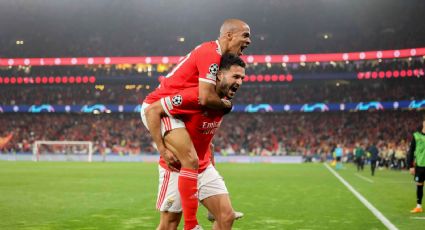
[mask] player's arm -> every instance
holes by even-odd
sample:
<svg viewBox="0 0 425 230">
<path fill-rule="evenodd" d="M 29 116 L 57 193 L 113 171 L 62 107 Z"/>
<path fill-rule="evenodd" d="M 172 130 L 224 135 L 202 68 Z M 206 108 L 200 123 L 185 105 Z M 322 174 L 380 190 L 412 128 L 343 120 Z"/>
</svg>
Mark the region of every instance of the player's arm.
<svg viewBox="0 0 425 230">
<path fill-rule="evenodd" d="M 167 114 L 166 113 L 161 104 L 160 101 L 156 101 L 147 107 L 145 112 L 148 128 L 154 142 L 155 143 L 160 154 L 163 158 L 171 171 L 180 171 L 172 166 L 174 162 L 178 161 L 177 157 L 170 151 L 166 148 L 162 137 L 161 128 L 161 117 Z"/>
<path fill-rule="evenodd" d="M 201 105 L 212 109 L 227 109 L 232 107 L 232 102 L 226 99 L 221 99 L 218 95 L 215 89 L 215 84 L 210 83 L 202 81 L 200 81 L 199 84 L 199 101 Z"/>
<path fill-rule="evenodd" d="M 414 164 L 413 166 L 414 160 L 414 153 L 416 146 L 416 142 L 414 137 L 413 137 L 411 142 L 409 150 L 407 156 L 406 162 L 411 174 L 414 175 Z"/>
<path fill-rule="evenodd" d="M 218 73 L 221 56 L 216 50 L 210 47 L 206 46 L 207 47 L 201 47 L 192 54 L 195 56 L 197 69 L 199 74 L 199 101 L 201 105 L 213 109 L 222 109 L 231 108 L 232 104 L 229 100 L 221 99 L 218 95 L 215 89 L 217 75 Z"/>
<path fill-rule="evenodd" d="M 158 150 L 163 157 L 167 150 L 163 141 L 161 130 L 161 118 L 165 116 L 172 117 L 178 115 L 187 115 L 200 112 L 201 108 L 198 102 L 198 93 L 197 95 L 198 87 L 184 89 L 175 95 L 164 97 L 148 106 L 145 112 L 147 120 L 147 124 L 153 140 L 157 146 Z"/>
</svg>

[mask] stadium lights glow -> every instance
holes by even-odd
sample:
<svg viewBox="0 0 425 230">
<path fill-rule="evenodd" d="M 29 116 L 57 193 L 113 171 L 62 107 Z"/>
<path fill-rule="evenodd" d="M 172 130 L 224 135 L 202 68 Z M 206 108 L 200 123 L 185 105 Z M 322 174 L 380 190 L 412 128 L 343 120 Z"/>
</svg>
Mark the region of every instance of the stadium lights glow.
<svg viewBox="0 0 425 230">
<path fill-rule="evenodd" d="M 16 45 L 23 45 L 24 43 L 24 41 L 22 40 L 17 40 L 16 43 Z"/>
<path fill-rule="evenodd" d="M 88 83 L 92 84 L 96 82 L 96 80 L 95 76 L 76 76 L 78 77 L 70 76 L 45 76 L 39 77 L 41 76 L 31 77 L 23 77 L 19 76 L 19 77 L 12 76 L 9 78 L 8 76 L 6 82 L 2 81 L 0 83 L 9 84 L 7 83 L 14 84 L 73 84 L 75 83 L 80 84 L 80 83 L 84 84 L 88 84 Z"/>
<path fill-rule="evenodd" d="M 386 71 L 362 72 L 358 72 L 357 74 L 357 78 L 358 80 L 367 79 L 381 79 L 388 78 L 386 79 L 393 78 L 402 78 L 416 76 L 416 77 L 420 77 L 425 75 L 425 73 L 424 69 L 410 69 L 406 70 L 396 70 L 392 71 L 388 70 Z"/>
<path fill-rule="evenodd" d="M 346 61 L 368 60 L 389 59 L 394 59 L 414 57 L 423 57 L 425 60 L 425 47 L 420 47 L 416 48 L 412 48 L 399 50 L 385 50 L 342 53 L 303 54 L 261 55 L 251 55 L 241 57 L 245 60 L 249 60 L 249 63 L 258 63 L 262 64 L 269 63 L 290 63 L 311 62 L 313 63 L 317 61 L 324 62 L 337 61 L 335 62 Z M 118 65 L 125 66 L 135 64 L 176 64 L 183 58 L 180 56 L 139 56 L 137 57 L 63 57 L 41 58 L 0 58 L 0 66 L 59 66 L 82 65 Z M 333 38 L 331 34 L 328 34 L 329 38 Z"/>
<path fill-rule="evenodd" d="M 183 37 L 179 37 L 178 40 L 180 42 L 184 42 L 185 40 L 185 38 Z"/>
</svg>

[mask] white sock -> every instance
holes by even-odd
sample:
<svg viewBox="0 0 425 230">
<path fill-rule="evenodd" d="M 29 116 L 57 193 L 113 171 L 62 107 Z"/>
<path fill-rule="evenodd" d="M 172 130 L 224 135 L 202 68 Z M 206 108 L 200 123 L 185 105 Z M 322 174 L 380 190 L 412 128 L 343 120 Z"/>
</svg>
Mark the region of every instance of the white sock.
<svg viewBox="0 0 425 230">
<path fill-rule="evenodd" d="M 417 204 L 417 208 L 422 208 L 422 205 L 421 204 Z"/>
</svg>

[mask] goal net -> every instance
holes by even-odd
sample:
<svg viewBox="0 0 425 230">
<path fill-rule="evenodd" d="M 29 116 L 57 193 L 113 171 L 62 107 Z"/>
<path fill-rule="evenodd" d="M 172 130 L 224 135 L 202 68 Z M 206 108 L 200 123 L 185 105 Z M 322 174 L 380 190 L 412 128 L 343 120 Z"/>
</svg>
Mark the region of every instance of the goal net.
<svg viewBox="0 0 425 230">
<path fill-rule="evenodd" d="M 91 162 L 93 153 L 93 143 L 89 141 L 35 141 L 33 147 L 33 160 L 36 161 L 86 161 Z"/>
</svg>

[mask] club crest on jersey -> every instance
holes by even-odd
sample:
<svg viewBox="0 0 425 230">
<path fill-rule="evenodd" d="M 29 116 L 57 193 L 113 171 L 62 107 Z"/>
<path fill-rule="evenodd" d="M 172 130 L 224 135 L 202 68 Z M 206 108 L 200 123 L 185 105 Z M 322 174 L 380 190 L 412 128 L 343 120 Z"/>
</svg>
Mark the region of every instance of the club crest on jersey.
<svg viewBox="0 0 425 230">
<path fill-rule="evenodd" d="M 166 205 L 165 204 L 166 208 L 167 209 L 171 208 L 172 204 L 173 206 L 174 200 L 173 198 L 169 198 L 168 200 L 167 198 Z"/>
<path fill-rule="evenodd" d="M 173 105 L 176 106 L 180 106 L 182 103 L 183 99 L 181 95 L 177 95 L 173 97 L 172 100 L 171 99 Z"/>
<path fill-rule="evenodd" d="M 218 64 L 214 63 L 210 65 L 209 69 L 209 73 L 215 76 L 216 75 L 217 75 L 219 68 Z"/>
</svg>

